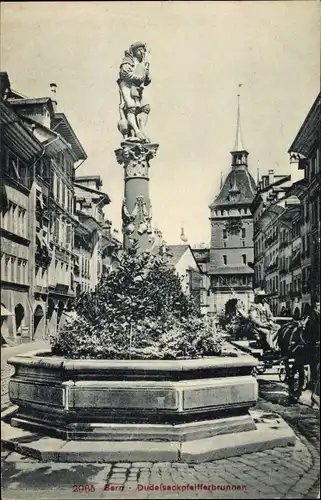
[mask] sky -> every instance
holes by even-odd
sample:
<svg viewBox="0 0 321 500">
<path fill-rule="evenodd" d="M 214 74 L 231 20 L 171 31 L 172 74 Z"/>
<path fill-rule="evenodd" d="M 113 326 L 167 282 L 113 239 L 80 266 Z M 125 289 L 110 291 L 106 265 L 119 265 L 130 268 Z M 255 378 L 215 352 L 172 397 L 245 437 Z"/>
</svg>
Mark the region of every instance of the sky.
<svg viewBox="0 0 321 500">
<path fill-rule="evenodd" d="M 152 141 L 161 145 L 150 167 L 150 195 L 153 207 L 153 226 L 161 229 L 167 244 L 179 244 L 182 224 L 189 244 L 210 243 L 209 205 L 219 192 L 220 179 L 229 173 L 236 129 L 237 95 L 240 91 L 241 117 L 244 145 L 249 152 L 249 169 L 255 179 L 272 168 L 278 174 L 290 172 L 288 150 L 320 89 L 320 3 L 316 1 L 189 2 L 8 2 L 1 4 L 1 70 L 8 72 L 13 89 L 29 97 L 50 96 L 49 83 L 57 83 L 58 111 L 65 113 L 89 157 L 77 171 L 77 175 L 101 175 L 104 189 L 113 201 L 106 208 L 106 214 L 116 229 L 121 230 L 121 205 L 124 187 L 122 168 L 117 163 L 114 152 L 119 146 L 122 138 L 117 129 L 119 97 L 116 81 L 124 51 L 135 41 L 146 41 L 151 51 L 151 84 L 146 90 L 146 97 L 152 107 L 146 130 Z"/>
</svg>

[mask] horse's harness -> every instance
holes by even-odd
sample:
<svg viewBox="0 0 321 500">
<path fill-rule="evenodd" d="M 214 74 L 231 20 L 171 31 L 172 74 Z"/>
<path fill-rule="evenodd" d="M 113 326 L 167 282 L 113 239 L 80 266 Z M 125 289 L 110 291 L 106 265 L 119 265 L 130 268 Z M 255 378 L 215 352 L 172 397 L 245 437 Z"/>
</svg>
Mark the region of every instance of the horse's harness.
<svg viewBox="0 0 321 500">
<path fill-rule="evenodd" d="M 299 334 L 300 342 L 295 345 L 293 349 L 292 348 L 292 342 L 295 331 L 296 330 L 293 330 L 289 340 L 289 346 L 291 346 L 291 350 L 293 354 L 297 351 L 298 348 L 304 348 L 307 346 L 314 348 L 320 347 L 320 341 L 313 343 L 313 345 L 306 341 L 304 339 L 302 336 L 303 332 L 305 329 L 310 318 L 308 316 L 305 320 L 299 321 L 298 322 L 298 327 L 302 326 L 303 327 L 299 329 Z"/>
</svg>

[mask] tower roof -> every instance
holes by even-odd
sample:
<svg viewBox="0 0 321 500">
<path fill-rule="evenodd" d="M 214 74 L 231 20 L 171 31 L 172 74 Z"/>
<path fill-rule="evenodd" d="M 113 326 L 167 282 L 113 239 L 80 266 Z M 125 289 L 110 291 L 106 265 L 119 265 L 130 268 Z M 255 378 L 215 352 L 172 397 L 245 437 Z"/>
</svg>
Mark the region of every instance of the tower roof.
<svg viewBox="0 0 321 500">
<path fill-rule="evenodd" d="M 241 123 L 240 110 L 240 94 L 238 94 L 237 118 L 236 133 L 235 139 L 234 146 L 231 152 L 231 153 L 238 152 L 246 151 L 246 150 L 243 144 L 243 139 Z"/>
<path fill-rule="evenodd" d="M 237 116 L 236 134 L 234 146 L 231 152 L 232 158 L 232 169 L 223 183 L 221 178 L 220 192 L 216 197 L 210 207 L 211 208 L 224 205 L 250 205 L 255 196 L 256 186 L 255 182 L 248 170 L 247 162 L 248 152 L 244 147 L 241 127 L 240 110 L 240 95 L 238 95 Z"/>
<path fill-rule="evenodd" d="M 218 206 L 227 205 L 238 205 L 251 204 L 254 198 L 256 189 L 256 185 L 254 179 L 248 171 L 248 169 L 243 169 L 241 170 L 232 170 L 227 176 L 218 196 L 214 200 L 210 207 L 211 208 Z M 232 201 L 230 198 L 231 193 L 237 193 L 238 197 L 237 201 Z"/>
</svg>

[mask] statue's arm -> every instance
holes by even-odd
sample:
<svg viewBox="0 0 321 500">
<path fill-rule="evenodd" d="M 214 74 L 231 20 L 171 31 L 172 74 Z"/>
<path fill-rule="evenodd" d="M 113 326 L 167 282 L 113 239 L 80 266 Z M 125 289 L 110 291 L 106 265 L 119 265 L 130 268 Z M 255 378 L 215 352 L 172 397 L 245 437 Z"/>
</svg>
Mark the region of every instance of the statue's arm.
<svg viewBox="0 0 321 500">
<path fill-rule="evenodd" d="M 149 67 L 148 65 L 145 78 L 144 83 L 145 86 L 147 86 L 151 83 L 151 79 L 149 71 Z"/>
<path fill-rule="evenodd" d="M 140 85 L 141 81 L 137 78 L 135 77 L 132 65 L 128 63 L 125 63 L 120 66 L 120 78 L 125 81 L 134 85 Z"/>
</svg>

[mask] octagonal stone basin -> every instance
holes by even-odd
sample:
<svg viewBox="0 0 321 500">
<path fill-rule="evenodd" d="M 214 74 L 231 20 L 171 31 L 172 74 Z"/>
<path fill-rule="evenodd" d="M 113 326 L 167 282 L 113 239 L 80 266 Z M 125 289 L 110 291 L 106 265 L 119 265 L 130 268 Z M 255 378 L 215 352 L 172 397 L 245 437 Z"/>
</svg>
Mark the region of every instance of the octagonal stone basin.
<svg viewBox="0 0 321 500">
<path fill-rule="evenodd" d="M 52 356 L 50 351 L 35 351 L 13 357 L 7 362 L 16 368 L 9 385 L 9 396 L 12 403 L 19 406 L 10 425 L 69 440 L 158 441 L 173 441 L 180 442 L 226 434 L 255 430 L 256 426 L 248 410 L 255 405 L 258 397 L 258 385 L 252 372 L 258 361 L 251 356 L 241 355 L 237 357 L 212 357 L 190 360 L 69 360 L 62 357 Z"/>
</svg>

